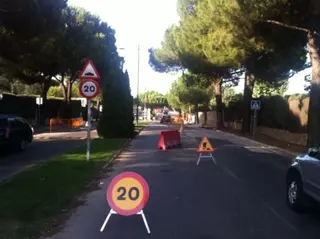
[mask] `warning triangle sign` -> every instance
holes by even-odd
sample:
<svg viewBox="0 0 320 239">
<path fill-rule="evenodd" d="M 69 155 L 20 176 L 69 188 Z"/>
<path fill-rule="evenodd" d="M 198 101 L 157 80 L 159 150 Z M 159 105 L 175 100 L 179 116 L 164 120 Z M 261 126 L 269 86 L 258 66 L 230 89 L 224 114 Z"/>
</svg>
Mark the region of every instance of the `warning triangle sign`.
<svg viewBox="0 0 320 239">
<path fill-rule="evenodd" d="M 95 80 L 100 79 L 100 76 L 93 63 L 90 59 L 86 64 L 84 68 L 80 74 L 79 77 L 81 79 L 91 79 Z"/>
<path fill-rule="evenodd" d="M 209 141 L 207 137 L 204 137 L 201 141 L 197 150 L 197 152 L 202 153 L 210 153 L 214 152 L 214 148 L 213 147 Z"/>
</svg>

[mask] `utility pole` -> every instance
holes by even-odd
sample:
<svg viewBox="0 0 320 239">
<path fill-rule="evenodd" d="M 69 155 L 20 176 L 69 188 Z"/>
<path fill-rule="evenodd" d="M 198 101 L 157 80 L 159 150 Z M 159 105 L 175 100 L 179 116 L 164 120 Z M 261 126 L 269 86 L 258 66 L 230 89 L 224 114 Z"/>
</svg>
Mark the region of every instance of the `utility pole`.
<svg viewBox="0 0 320 239">
<path fill-rule="evenodd" d="M 145 87 L 144 93 L 145 91 L 145 95 L 144 99 L 145 97 L 144 102 L 144 118 L 146 121 L 147 117 L 147 91 Z"/>
<path fill-rule="evenodd" d="M 138 71 L 137 76 L 137 101 L 136 116 L 136 122 L 138 125 L 139 119 L 139 86 L 140 70 L 140 45 L 138 45 L 138 68 L 137 73 Z"/>
</svg>

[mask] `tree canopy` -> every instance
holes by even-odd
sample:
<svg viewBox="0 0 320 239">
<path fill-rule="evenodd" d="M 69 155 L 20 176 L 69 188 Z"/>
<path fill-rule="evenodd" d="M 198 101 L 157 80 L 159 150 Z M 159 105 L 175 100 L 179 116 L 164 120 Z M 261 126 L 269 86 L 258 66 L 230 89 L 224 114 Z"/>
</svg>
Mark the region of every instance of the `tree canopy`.
<svg viewBox="0 0 320 239">
<path fill-rule="evenodd" d="M 142 105 L 146 104 L 147 107 L 154 108 L 161 108 L 167 106 L 168 106 L 167 98 L 165 96 L 158 92 L 151 90 L 152 91 L 147 91 L 139 94 L 140 105 Z"/>
<path fill-rule="evenodd" d="M 243 132 L 247 132 L 250 128 L 250 112 L 249 103 L 252 97 L 255 81 L 263 84 L 276 85 L 306 67 L 306 60 L 305 37 L 294 29 L 290 28 L 280 28 L 258 19 L 264 10 L 274 7 L 273 2 L 286 2 L 285 0 L 263 1 L 257 5 L 255 1 L 247 0 L 179 0 L 177 7 L 180 18 L 179 24 L 170 27 L 166 33 L 159 49 L 150 49 L 150 65 L 157 71 L 165 72 L 186 69 L 195 74 L 205 75 L 208 81 L 215 85 L 218 120 L 222 105 L 221 95 L 222 93 L 221 86 L 227 82 L 237 83 L 240 74 L 245 71 L 244 104 L 246 109 L 243 113 Z M 265 6 L 260 10 L 260 4 Z"/>
<path fill-rule="evenodd" d="M 14 0 L 10 1 L 1 1 L 0 6 L 0 42 L 1 46 L 0 55 L 0 67 L 2 75 L 11 82 L 20 81 L 27 84 L 36 84 L 41 86 L 41 94 L 45 101 L 50 87 L 58 83 L 66 104 L 61 111 L 61 116 L 67 117 L 71 115 L 70 101 L 73 93 L 77 93 L 73 86 L 79 82 L 78 75 L 87 60 L 92 60 L 100 74 L 101 78 L 99 82 L 102 90 L 103 102 L 103 112 L 99 124 L 99 135 L 106 137 L 132 137 L 134 132 L 132 113 L 133 104 L 130 90 L 128 73 L 123 70 L 123 59 L 118 54 L 116 44 L 115 31 L 106 22 L 82 8 L 67 6 L 67 0 Z"/>
</svg>

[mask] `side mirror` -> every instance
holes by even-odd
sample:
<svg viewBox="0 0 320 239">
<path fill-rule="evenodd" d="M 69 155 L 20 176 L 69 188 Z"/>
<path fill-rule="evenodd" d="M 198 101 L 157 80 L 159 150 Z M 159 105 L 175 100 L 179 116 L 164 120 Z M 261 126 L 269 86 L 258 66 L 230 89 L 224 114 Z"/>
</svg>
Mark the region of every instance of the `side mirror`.
<svg viewBox="0 0 320 239">
<path fill-rule="evenodd" d="M 309 155 L 311 151 L 312 153 L 312 148 L 308 148 L 308 153 Z"/>
</svg>

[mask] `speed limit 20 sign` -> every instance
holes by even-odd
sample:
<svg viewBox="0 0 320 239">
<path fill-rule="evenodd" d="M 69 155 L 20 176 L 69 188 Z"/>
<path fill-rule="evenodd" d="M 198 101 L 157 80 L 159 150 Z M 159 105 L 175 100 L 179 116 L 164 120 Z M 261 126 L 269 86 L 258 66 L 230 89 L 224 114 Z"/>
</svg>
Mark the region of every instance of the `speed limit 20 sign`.
<svg viewBox="0 0 320 239">
<path fill-rule="evenodd" d="M 107 200 L 110 206 L 116 213 L 120 215 L 127 216 L 133 215 L 139 213 L 145 206 L 149 198 L 149 188 L 147 183 L 144 178 L 137 174 L 133 172 L 125 172 L 116 176 L 111 182 L 107 190 Z"/>
<path fill-rule="evenodd" d="M 80 92 L 81 96 L 86 97 L 84 98 L 90 99 L 95 98 L 99 93 L 100 89 L 99 85 L 95 80 L 87 79 L 88 80 L 83 80 L 80 84 Z"/>
</svg>

